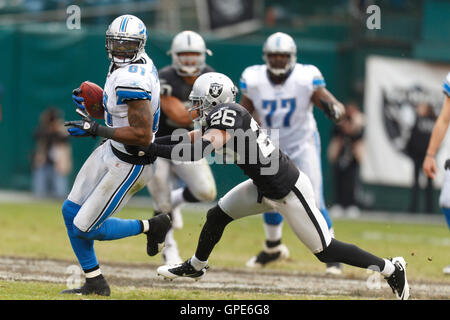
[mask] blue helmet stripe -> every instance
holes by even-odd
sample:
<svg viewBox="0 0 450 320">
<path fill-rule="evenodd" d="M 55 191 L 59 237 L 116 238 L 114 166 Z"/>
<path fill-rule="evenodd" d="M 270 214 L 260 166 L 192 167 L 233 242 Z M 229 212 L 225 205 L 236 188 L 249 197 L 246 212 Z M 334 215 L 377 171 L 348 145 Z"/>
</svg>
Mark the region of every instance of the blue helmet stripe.
<svg viewBox="0 0 450 320">
<path fill-rule="evenodd" d="M 277 37 L 276 41 L 276 45 L 278 49 L 280 47 L 281 37 Z"/>
<path fill-rule="evenodd" d="M 128 17 L 125 17 L 122 21 L 120 29 L 121 32 L 124 32 L 125 30 L 126 20 L 127 22 Z"/>
</svg>

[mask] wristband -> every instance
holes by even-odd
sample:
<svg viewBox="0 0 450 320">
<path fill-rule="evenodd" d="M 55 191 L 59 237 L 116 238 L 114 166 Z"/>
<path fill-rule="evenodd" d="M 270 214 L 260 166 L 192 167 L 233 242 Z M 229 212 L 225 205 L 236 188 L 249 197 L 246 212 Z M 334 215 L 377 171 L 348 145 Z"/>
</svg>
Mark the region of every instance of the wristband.
<svg viewBox="0 0 450 320">
<path fill-rule="evenodd" d="M 110 139 L 112 139 L 114 134 L 115 130 L 116 129 L 105 126 L 99 125 L 97 129 L 96 135 Z"/>
</svg>

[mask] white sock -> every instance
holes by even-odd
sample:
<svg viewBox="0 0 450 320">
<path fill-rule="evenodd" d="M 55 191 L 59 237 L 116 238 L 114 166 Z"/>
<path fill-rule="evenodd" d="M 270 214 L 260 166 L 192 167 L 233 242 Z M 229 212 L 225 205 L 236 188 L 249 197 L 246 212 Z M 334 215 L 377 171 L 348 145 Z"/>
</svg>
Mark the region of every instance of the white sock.
<svg viewBox="0 0 450 320">
<path fill-rule="evenodd" d="M 266 238 L 266 240 L 271 241 L 277 241 L 281 239 L 282 235 L 282 223 L 281 223 L 278 225 L 271 225 L 264 223 L 264 227 Z"/>
<path fill-rule="evenodd" d="M 385 267 L 384 268 L 381 272 L 381 274 L 386 277 L 387 277 L 391 276 L 394 271 L 395 271 L 395 267 L 393 263 L 390 260 L 384 259 L 385 263 Z"/>
<path fill-rule="evenodd" d="M 171 194 L 171 199 L 172 207 L 174 208 L 185 202 L 185 200 L 183 196 L 184 188 L 179 188 L 177 189 L 172 191 Z"/>
<path fill-rule="evenodd" d="M 190 260 L 191 265 L 198 271 L 199 271 L 205 267 L 206 267 L 208 261 L 200 261 L 194 254 Z"/>
<path fill-rule="evenodd" d="M 144 233 L 149 231 L 149 221 L 147 220 L 141 220 L 141 221 L 143 225 L 143 231 Z"/>
<path fill-rule="evenodd" d="M 93 278 L 98 276 L 102 274 L 101 270 L 99 267 L 98 269 L 85 273 L 85 277 L 88 278 Z"/>
</svg>

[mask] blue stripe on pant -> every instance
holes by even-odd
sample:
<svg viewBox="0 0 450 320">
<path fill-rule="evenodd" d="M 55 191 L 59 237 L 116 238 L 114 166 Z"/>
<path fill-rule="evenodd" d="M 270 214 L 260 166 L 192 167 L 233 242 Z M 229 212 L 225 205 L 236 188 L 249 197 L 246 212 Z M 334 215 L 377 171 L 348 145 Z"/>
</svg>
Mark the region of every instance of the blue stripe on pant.
<svg viewBox="0 0 450 320">
<path fill-rule="evenodd" d="M 133 168 L 131 173 L 121 185 L 114 195 L 110 201 L 108 205 L 101 215 L 101 217 L 94 225 L 89 228 L 89 231 L 94 230 L 100 226 L 108 217 L 112 215 L 119 206 L 125 196 L 139 177 L 143 169 L 143 165 L 137 165 L 133 167 Z"/>
<path fill-rule="evenodd" d="M 128 191 L 132 186 L 139 176 L 143 166 L 137 166 L 139 170 L 135 169 L 123 184 L 110 202 L 107 208 L 102 216 L 92 229 L 88 232 L 82 231 L 74 225 L 74 219 L 80 210 L 81 206 L 67 199 L 63 204 L 62 211 L 69 238 L 75 254 L 83 270 L 91 269 L 99 265 L 94 250 L 94 240 L 114 240 L 136 235 L 141 233 L 141 224 L 139 220 L 112 218 L 108 218 L 118 207 Z"/>
</svg>

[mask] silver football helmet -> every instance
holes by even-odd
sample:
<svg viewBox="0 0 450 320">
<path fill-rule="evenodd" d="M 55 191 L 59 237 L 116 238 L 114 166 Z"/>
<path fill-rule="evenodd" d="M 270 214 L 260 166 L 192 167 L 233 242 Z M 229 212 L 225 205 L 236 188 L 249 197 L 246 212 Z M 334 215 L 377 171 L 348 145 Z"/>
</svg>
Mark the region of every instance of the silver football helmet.
<svg viewBox="0 0 450 320">
<path fill-rule="evenodd" d="M 132 15 L 123 15 L 116 18 L 109 26 L 106 32 L 106 43 L 105 45 L 108 57 L 111 61 L 119 66 L 123 66 L 134 62 L 140 59 L 145 52 L 145 45 L 147 38 L 147 30 L 143 22 L 138 18 Z"/>
<path fill-rule="evenodd" d="M 198 76 L 205 66 L 206 54 L 211 56 L 212 54 L 211 50 L 207 49 L 203 39 L 197 32 L 186 30 L 177 34 L 172 41 L 171 48 L 168 54 L 171 54 L 172 60 L 172 65 L 180 76 Z M 195 53 L 198 55 L 183 55 L 183 53 Z"/>
<path fill-rule="evenodd" d="M 287 34 L 280 32 L 276 32 L 268 37 L 264 44 L 263 49 L 263 59 L 265 62 L 269 71 L 276 76 L 282 76 L 286 74 L 291 71 L 294 67 L 297 61 L 297 48 L 295 42 L 292 37 Z M 288 62 L 284 68 L 276 68 L 271 66 L 268 55 L 273 53 L 287 54 L 290 56 Z"/>
<path fill-rule="evenodd" d="M 237 88 L 232 81 L 232 80 L 222 73 L 210 72 L 201 75 L 195 81 L 191 92 L 189 98 L 191 102 L 191 106 L 188 110 L 192 120 L 199 121 L 203 121 L 214 106 L 224 103 L 234 103 L 238 92 Z M 198 117 L 193 116 L 193 112 L 197 112 Z"/>
</svg>

